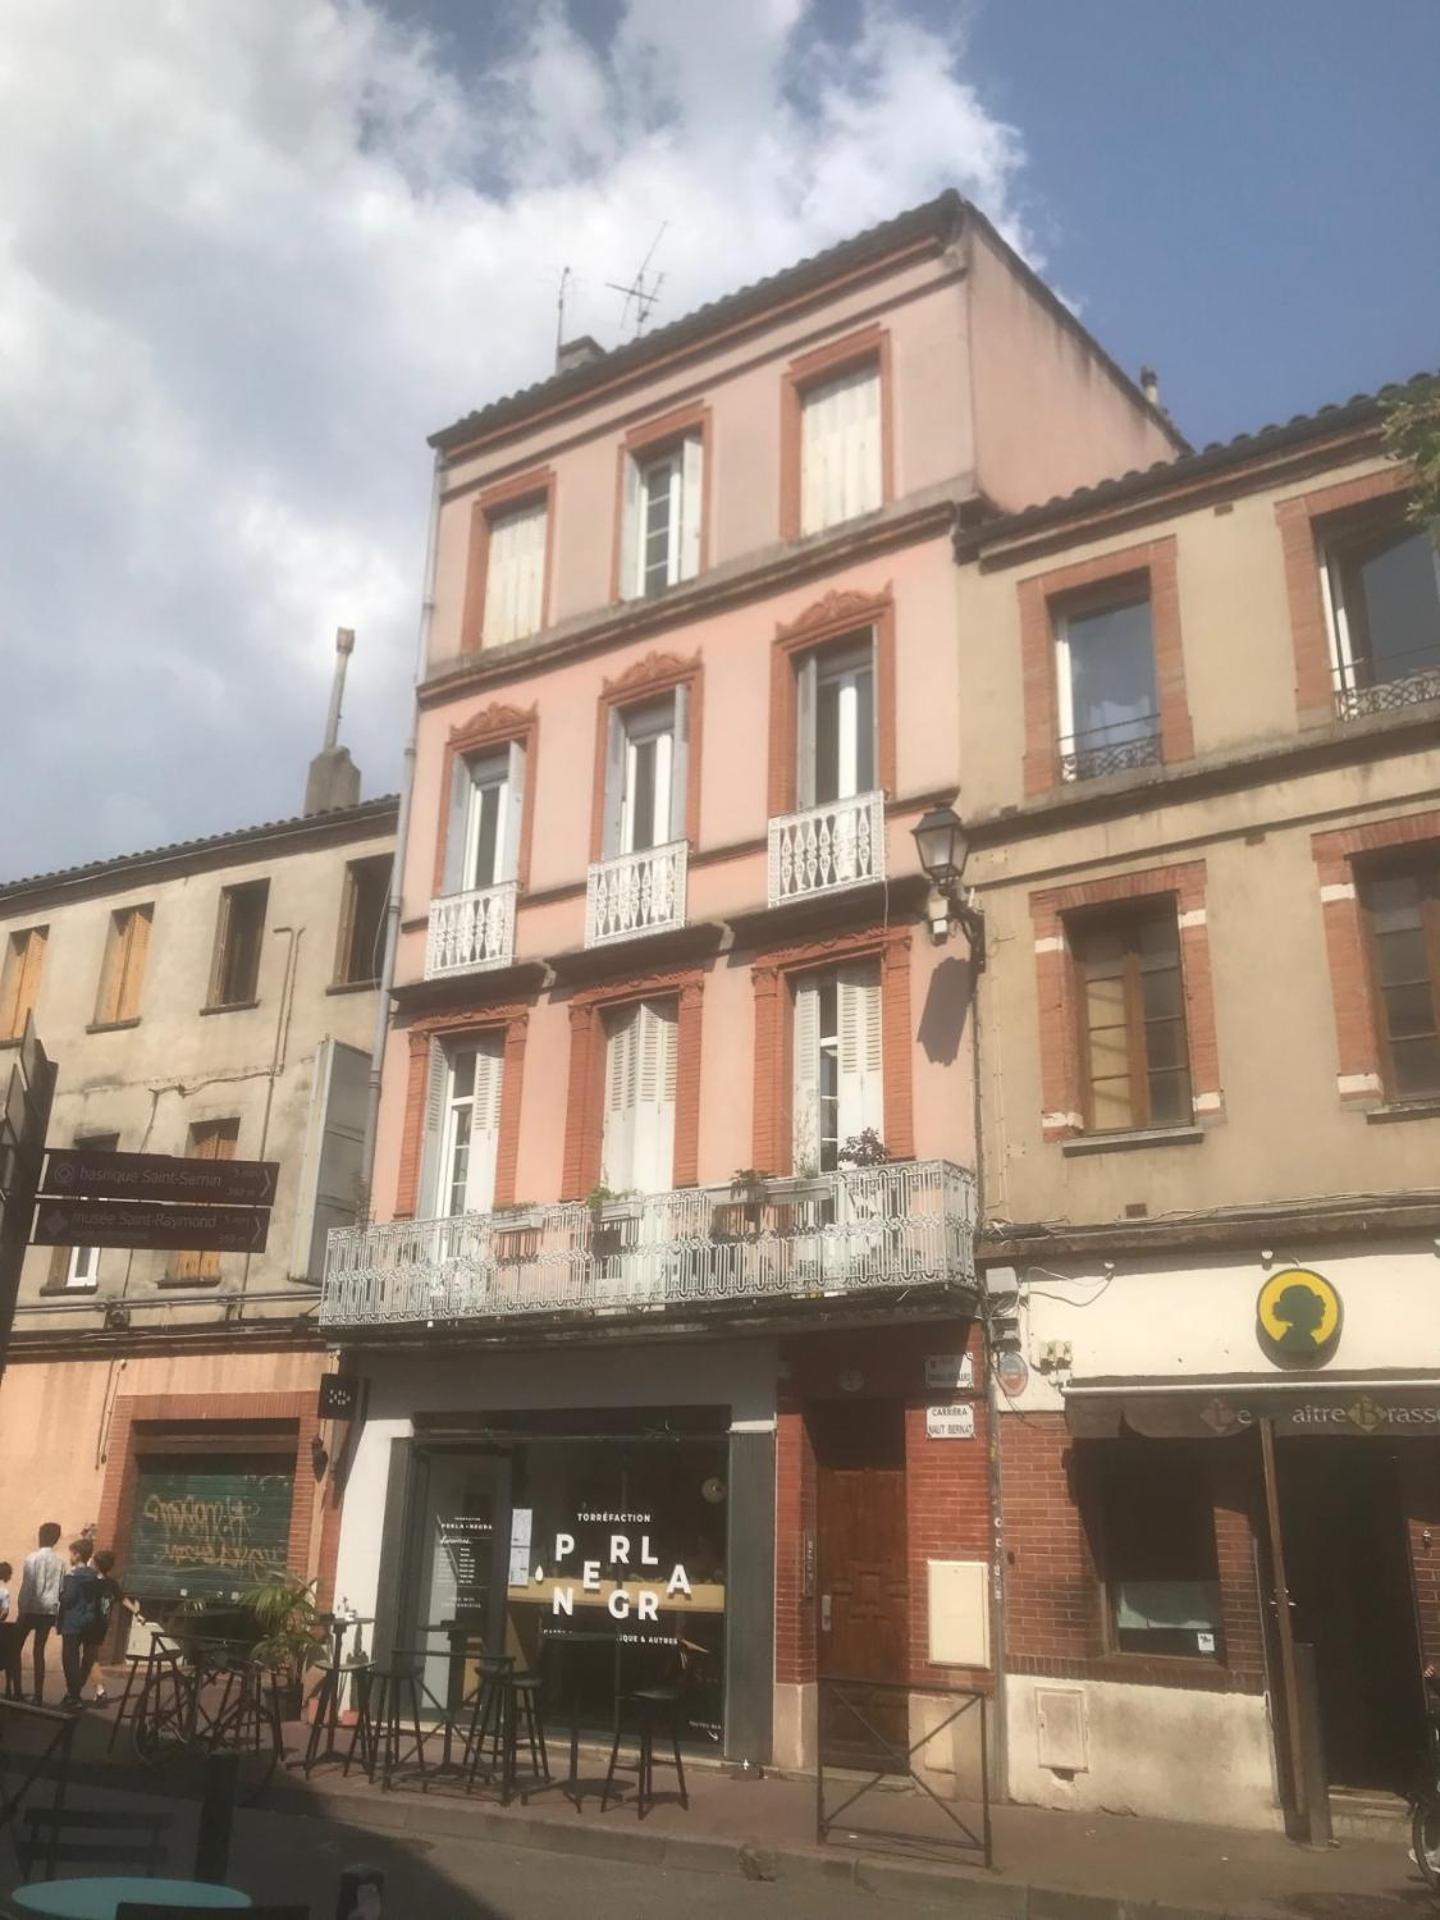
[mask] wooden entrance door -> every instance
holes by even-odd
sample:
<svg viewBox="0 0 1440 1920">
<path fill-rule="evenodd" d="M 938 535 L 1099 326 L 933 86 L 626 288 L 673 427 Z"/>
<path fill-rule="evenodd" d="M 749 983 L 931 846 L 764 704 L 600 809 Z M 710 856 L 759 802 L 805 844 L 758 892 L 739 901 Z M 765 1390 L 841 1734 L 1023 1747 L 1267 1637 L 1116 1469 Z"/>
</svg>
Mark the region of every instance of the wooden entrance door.
<svg viewBox="0 0 1440 1920">
<path fill-rule="evenodd" d="M 904 1408 L 896 1402 L 869 1401 L 818 1405 L 810 1412 L 818 1475 L 819 1674 L 850 1681 L 903 1683 L 908 1678 L 909 1636 Z M 908 1704 L 902 1691 L 821 1688 L 820 1737 L 825 1763 L 904 1771 L 908 1734 Z"/>
</svg>

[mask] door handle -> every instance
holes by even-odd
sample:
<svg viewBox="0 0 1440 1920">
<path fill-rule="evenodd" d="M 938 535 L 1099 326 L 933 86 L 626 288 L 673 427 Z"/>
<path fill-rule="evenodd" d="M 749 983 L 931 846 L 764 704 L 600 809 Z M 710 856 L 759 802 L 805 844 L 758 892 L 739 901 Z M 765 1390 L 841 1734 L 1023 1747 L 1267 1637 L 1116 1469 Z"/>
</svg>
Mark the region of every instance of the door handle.
<svg viewBox="0 0 1440 1920">
<path fill-rule="evenodd" d="M 828 1633 L 831 1629 L 831 1597 L 829 1593 L 821 1594 L 821 1630 Z"/>
</svg>

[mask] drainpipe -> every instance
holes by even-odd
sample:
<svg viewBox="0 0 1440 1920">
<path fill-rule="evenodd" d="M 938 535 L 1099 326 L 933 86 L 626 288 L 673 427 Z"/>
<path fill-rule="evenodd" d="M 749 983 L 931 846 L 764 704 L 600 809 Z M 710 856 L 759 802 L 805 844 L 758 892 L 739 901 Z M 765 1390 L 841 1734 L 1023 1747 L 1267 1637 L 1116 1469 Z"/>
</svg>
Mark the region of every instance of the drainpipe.
<svg viewBox="0 0 1440 1920">
<path fill-rule="evenodd" d="M 1008 1748 L 1005 1650 L 1005 1551 L 1000 1450 L 1001 1420 L 994 1351 L 993 1317 L 988 1292 L 988 1274 L 976 1275 L 982 1290 L 981 1314 L 988 1446 L 988 1467 L 993 1561 L 990 1585 L 991 1651 L 995 1688 L 993 1738 L 990 1747 L 997 1800 L 1008 1798 Z M 971 998 L 973 1117 L 976 1187 L 976 1240 L 982 1235 L 985 1217 L 984 1148 L 981 1067 L 981 969 L 974 963 L 975 946 L 972 939 L 972 994 Z"/>
<path fill-rule="evenodd" d="M 405 749 L 396 845 L 387 909 L 382 973 L 376 1008 L 361 1167 L 367 1215 L 373 1215 L 373 1170 L 384 1058 L 388 1034 L 390 1004 L 404 891 L 404 870 L 417 750 L 418 698 L 412 701 L 411 726 Z M 438 519 L 443 480 L 441 454 L 435 451 L 423 590 L 418 633 L 414 682 L 416 690 L 424 679 L 434 607 Z"/>
</svg>

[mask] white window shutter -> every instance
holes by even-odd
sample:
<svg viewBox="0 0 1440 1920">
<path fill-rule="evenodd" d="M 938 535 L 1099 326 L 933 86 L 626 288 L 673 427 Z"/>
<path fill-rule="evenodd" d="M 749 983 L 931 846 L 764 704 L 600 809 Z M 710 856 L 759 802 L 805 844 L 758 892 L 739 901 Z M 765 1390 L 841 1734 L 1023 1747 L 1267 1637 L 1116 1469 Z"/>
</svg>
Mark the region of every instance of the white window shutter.
<svg viewBox="0 0 1440 1920">
<path fill-rule="evenodd" d="M 651 844 L 657 846 L 666 844 L 673 835 L 674 829 L 672 784 L 674 761 L 674 735 L 672 730 L 655 735 L 653 806 L 651 824 Z"/>
<path fill-rule="evenodd" d="M 881 997 L 878 969 L 874 964 L 841 969 L 838 976 L 839 1073 L 837 1130 L 840 1146 L 870 1127 L 880 1134 L 883 1124 Z"/>
<path fill-rule="evenodd" d="M 501 849 L 500 881 L 512 881 L 518 878 L 521 829 L 523 817 L 525 780 L 525 747 L 522 741 L 512 741 L 508 749 L 508 766 Z"/>
<path fill-rule="evenodd" d="M 638 597 L 641 591 L 640 559 L 641 547 L 641 469 L 634 456 L 626 455 L 623 462 L 623 495 L 620 549 L 620 573 L 619 588 L 621 599 L 628 600 Z"/>
<path fill-rule="evenodd" d="M 820 988 L 817 980 L 802 981 L 795 991 L 793 1037 L 792 1166 L 795 1174 L 808 1175 L 818 1172 L 820 1163 L 820 1080 L 819 1076 L 820 1022 Z"/>
<path fill-rule="evenodd" d="M 810 388 L 803 397 L 801 447 L 801 533 L 814 533 L 880 507 L 882 499 L 879 368 L 872 363 Z"/>
<path fill-rule="evenodd" d="M 688 773 L 690 709 L 690 691 L 687 684 L 676 687 L 674 695 L 671 777 L 668 839 L 675 840 L 688 838 Z"/>
<path fill-rule="evenodd" d="M 542 615 L 547 521 L 547 507 L 543 501 L 498 516 L 491 522 L 482 639 L 484 645 L 494 646 L 525 638 L 539 630 Z"/>
<path fill-rule="evenodd" d="M 627 745 L 621 712 L 613 706 L 608 713 L 604 813 L 602 840 L 602 858 L 614 858 L 621 851 L 621 843 Z"/>
<path fill-rule="evenodd" d="M 425 1126 L 418 1214 L 425 1218 L 437 1217 L 441 1210 L 442 1197 L 439 1190 L 441 1151 L 444 1128 L 448 1066 L 441 1041 L 431 1037 L 426 1081 Z"/>
<path fill-rule="evenodd" d="M 817 686 L 817 656 L 812 652 L 802 656 L 796 667 L 796 805 L 802 809 L 815 805 L 816 773 Z"/>
<path fill-rule="evenodd" d="M 616 1193 L 628 1190 L 633 1184 L 638 1066 L 637 1060 L 639 1008 L 632 1006 L 619 1013 L 609 1025 L 607 1041 L 605 1110 L 603 1134 L 602 1183 Z"/>
<path fill-rule="evenodd" d="M 703 493 L 703 439 L 692 435 L 683 441 L 678 578 L 683 581 L 696 577 L 700 571 L 701 533 L 704 508 Z"/>
<path fill-rule="evenodd" d="M 642 1193 L 667 1192 L 672 1184 L 677 1050 L 677 1009 L 673 1003 L 642 1003 L 637 1024 L 638 1086 L 635 1114 L 635 1145 L 630 1184 Z"/>
<path fill-rule="evenodd" d="M 473 1111 L 467 1172 L 465 1206 L 467 1212 L 489 1213 L 493 1208 L 498 1148 L 504 1049 L 503 1034 L 484 1035 L 476 1047 Z"/>
<path fill-rule="evenodd" d="M 466 885 L 464 871 L 468 839 L 469 815 L 473 777 L 471 765 L 464 755 L 456 754 L 453 761 L 451 789 L 446 832 L 443 890 L 447 895 L 462 891 Z"/>
</svg>

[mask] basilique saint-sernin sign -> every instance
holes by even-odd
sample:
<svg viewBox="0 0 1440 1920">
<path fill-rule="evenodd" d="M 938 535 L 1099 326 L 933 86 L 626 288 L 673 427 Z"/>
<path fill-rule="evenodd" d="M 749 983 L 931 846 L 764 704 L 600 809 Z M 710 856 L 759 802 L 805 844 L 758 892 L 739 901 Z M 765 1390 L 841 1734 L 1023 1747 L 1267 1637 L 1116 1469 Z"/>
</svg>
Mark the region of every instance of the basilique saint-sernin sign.
<svg viewBox="0 0 1440 1920">
<path fill-rule="evenodd" d="M 271 1207 L 275 1199 L 279 1168 L 277 1162 L 207 1159 L 79 1148 L 49 1150 L 42 1170 L 40 1190 L 43 1194 L 64 1197 L 84 1196 L 88 1200 L 120 1200 L 206 1203 L 213 1206 Z"/>
</svg>

